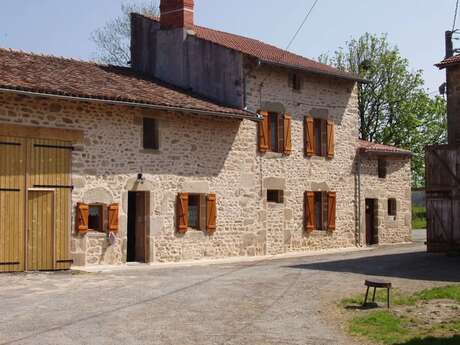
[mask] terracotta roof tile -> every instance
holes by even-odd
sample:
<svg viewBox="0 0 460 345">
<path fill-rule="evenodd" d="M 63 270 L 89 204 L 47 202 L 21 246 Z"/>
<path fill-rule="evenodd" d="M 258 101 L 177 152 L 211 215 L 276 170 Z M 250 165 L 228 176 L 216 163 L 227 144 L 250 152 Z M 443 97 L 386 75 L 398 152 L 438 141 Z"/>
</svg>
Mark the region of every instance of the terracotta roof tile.
<svg viewBox="0 0 460 345">
<path fill-rule="evenodd" d="M 388 154 L 392 154 L 412 156 L 413 155 L 410 151 L 398 148 L 394 146 L 380 144 L 367 141 L 363 140 L 359 140 L 358 143 L 358 148 L 359 152 L 364 153 Z"/>
<path fill-rule="evenodd" d="M 256 119 L 256 115 L 249 112 L 220 105 L 171 86 L 135 73 L 129 68 L 110 66 L 50 56 L 46 56 L 4 49 L 0 49 L 0 88 L 34 92 L 46 94 L 59 95 L 101 100 L 119 101 L 166 107 L 180 108 L 186 111 L 205 111 L 228 116 L 247 117 Z"/>
<path fill-rule="evenodd" d="M 282 65 L 315 73 L 324 74 L 340 78 L 348 79 L 356 81 L 366 81 L 356 75 L 341 71 L 333 67 L 315 61 L 254 39 L 233 34 L 212 29 L 195 25 L 190 29 L 196 33 L 196 37 L 225 47 L 256 58 L 266 63 L 273 64 Z M 159 17 L 144 16 L 159 23 Z"/>
<path fill-rule="evenodd" d="M 460 63 L 460 55 L 456 55 L 445 59 L 439 63 L 434 66 L 436 66 L 441 69 L 445 68 L 451 65 L 458 64 Z"/>
</svg>

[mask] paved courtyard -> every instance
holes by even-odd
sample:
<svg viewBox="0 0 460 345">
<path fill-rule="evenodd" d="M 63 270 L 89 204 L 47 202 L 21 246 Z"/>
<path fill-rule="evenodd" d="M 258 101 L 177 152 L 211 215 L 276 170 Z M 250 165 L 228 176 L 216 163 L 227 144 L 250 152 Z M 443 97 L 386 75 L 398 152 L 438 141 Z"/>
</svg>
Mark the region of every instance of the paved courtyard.
<svg viewBox="0 0 460 345">
<path fill-rule="evenodd" d="M 67 273 L 0 275 L 0 344 L 170 344 L 174 345 L 241 344 L 293 344 L 311 345 L 352 344 L 333 320 L 335 301 L 351 294 L 363 292 L 363 278 L 379 276 L 387 277 L 398 287 L 409 290 L 460 281 L 460 258 L 426 254 L 422 243 L 397 247 L 389 247 L 368 251 L 283 259 L 220 264 L 171 267 L 132 267 L 111 272 L 71 274 Z"/>
</svg>

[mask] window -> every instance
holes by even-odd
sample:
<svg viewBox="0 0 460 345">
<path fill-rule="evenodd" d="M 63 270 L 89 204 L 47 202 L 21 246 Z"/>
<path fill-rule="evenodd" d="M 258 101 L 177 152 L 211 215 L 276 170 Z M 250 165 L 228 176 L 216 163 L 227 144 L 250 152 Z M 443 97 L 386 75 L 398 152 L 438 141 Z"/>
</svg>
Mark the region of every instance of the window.
<svg viewBox="0 0 460 345">
<path fill-rule="evenodd" d="M 397 213 L 397 203 L 396 199 L 392 198 L 388 199 L 388 215 L 396 217 Z"/>
<path fill-rule="evenodd" d="M 300 75 L 296 73 L 292 73 L 289 77 L 290 86 L 291 86 L 293 90 L 297 91 L 301 90 L 302 79 Z"/>
<path fill-rule="evenodd" d="M 90 231 L 104 232 L 103 215 L 103 205 L 97 204 L 93 204 L 95 205 L 89 205 L 88 223 L 88 227 Z"/>
<path fill-rule="evenodd" d="M 335 126 L 333 122 L 328 120 L 314 118 L 308 115 L 305 119 L 305 153 L 307 157 L 318 156 L 326 157 L 332 159 L 335 153 Z"/>
<path fill-rule="evenodd" d="M 159 148 L 159 131 L 158 120 L 150 118 L 143 118 L 143 148 L 145 149 L 158 150 Z"/>
<path fill-rule="evenodd" d="M 275 152 L 282 152 L 283 144 L 283 135 L 284 131 L 283 126 L 284 128 L 283 118 L 280 114 L 276 113 L 269 113 L 269 135 L 270 139 L 269 146 L 270 151 Z"/>
<path fill-rule="evenodd" d="M 326 132 L 326 128 L 327 124 L 326 121 L 320 119 L 316 119 L 315 118 L 314 123 L 315 151 L 315 155 L 320 156 L 325 156 L 326 154 L 327 137 Z"/>
<path fill-rule="evenodd" d="M 282 204 L 284 202 L 283 195 L 283 190 L 267 190 L 267 202 L 274 203 Z"/>
<path fill-rule="evenodd" d="M 315 227 L 316 230 L 327 230 L 327 193 L 321 192 L 316 192 L 315 195 L 315 218 L 316 222 Z"/>
<path fill-rule="evenodd" d="M 263 120 L 259 122 L 258 131 L 259 141 L 258 139 L 259 152 L 264 153 L 268 151 L 283 153 L 284 155 L 288 155 L 292 152 L 291 131 L 291 125 L 292 119 L 290 115 L 273 112 L 269 112 L 261 111 L 260 115 Z"/>
<path fill-rule="evenodd" d="M 176 208 L 177 224 L 177 231 L 182 234 L 185 234 L 189 229 L 206 230 L 209 235 L 211 235 L 217 230 L 217 211 L 216 194 L 200 194 L 178 193 Z"/>
<path fill-rule="evenodd" d="M 334 231 L 336 228 L 336 192 L 305 192 L 305 223 L 306 231 L 310 233 L 316 230 L 325 231 Z"/>
<path fill-rule="evenodd" d="M 386 178 L 387 174 L 387 161 L 384 159 L 379 159 L 378 162 L 378 177 L 381 178 Z"/>
<path fill-rule="evenodd" d="M 204 224 L 200 224 L 200 219 L 201 213 L 200 215 L 201 203 L 201 196 L 198 194 L 193 194 L 189 196 L 188 207 L 189 214 L 188 215 L 188 223 L 189 227 L 194 229 L 201 230 L 203 225 Z"/>
</svg>

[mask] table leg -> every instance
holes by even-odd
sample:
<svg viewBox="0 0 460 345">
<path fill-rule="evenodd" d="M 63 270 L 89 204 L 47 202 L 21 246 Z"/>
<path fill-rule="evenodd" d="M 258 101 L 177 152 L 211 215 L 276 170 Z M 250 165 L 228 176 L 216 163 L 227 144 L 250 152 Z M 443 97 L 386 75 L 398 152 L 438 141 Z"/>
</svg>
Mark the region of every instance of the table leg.
<svg viewBox="0 0 460 345">
<path fill-rule="evenodd" d="M 363 305 L 364 306 L 366 306 L 368 297 L 369 290 L 369 286 L 367 286 L 367 288 L 365 298 Z"/>
</svg>

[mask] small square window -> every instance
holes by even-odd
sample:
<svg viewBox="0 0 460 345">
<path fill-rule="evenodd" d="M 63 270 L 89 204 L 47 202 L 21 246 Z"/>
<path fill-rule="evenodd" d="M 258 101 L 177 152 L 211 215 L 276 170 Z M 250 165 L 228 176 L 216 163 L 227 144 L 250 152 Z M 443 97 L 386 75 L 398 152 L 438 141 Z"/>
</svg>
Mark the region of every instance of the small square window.
<svg viewBox="0 0 460 345">
<path fill-rule="evenodd" d="M 388 215 L 391 216 L 396 216 L 397 214 L 397 203 L 396 199 L 392 198 L 391 198 L 389 199 L 388 200 Z"/>
<path fill-rule="evenodd" d="M 291 83 L 293 90 L 297 91 L 301 90 L 301 76 L 299 74 L 295 73 L 294 72 L 291 76 Z"/>
<path fill-rule="evenodd" d="M 104 232 L 103 225 L 103 205 L 89 205 L 88 226 L 89 230 L 94 231 L 100 232 Z"/>
<path fill-rule="evenodd" d="M 158 150 L 159 148 L 159 131 L 158 120 L 150 118 L 143 118 L 143 148 L 145 149 Z"/>
<path fill-rule="evenodd" d="M 278 203 L 280 204 L 284 202 L 283 193 L 284 195 L 283 190 L 267 190 L 267 202 L 274 203 Z"/>
<path fill-rule="evenodd" d="M 379 178 L 386 178 L 387 174 L 387 161 L 384 159 L 379 159 L 378 162 L 378 174 Z"/>
</svg>

